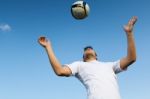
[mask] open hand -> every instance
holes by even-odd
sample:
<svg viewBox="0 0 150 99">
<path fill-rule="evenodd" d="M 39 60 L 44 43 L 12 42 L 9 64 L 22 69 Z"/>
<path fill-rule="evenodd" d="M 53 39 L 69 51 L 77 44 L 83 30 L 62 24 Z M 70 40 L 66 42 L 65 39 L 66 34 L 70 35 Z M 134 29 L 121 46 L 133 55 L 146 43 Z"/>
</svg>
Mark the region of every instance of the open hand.
<svg viewBox="0 0 150 99">
<path fill-rule="evenodd" d="M 38 41 L 41 46 L 46 47 L 50 45 L 50 41 L 45 38 L 47 37 L 42 36 L 40 37 L 39 37 Z"/>
<path fill-rule="evenodd" d="M 129 21 L 128 24 L 124 26 L 124 29 L 126 33 L 132 33 L 133 31 L 134 24 L 136 23 L 137 19 L 137 17 L 136 16 L 132 17 Z"/>
</svg>

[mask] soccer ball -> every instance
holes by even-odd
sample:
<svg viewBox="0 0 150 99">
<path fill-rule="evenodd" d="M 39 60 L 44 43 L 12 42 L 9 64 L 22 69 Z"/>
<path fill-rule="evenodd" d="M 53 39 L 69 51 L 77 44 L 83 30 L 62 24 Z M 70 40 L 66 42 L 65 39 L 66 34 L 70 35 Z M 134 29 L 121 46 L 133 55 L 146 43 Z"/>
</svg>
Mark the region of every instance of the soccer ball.
<svg viewBox="0 0 150 99">
<path fill-rule="evenodd" d="M 76 1 L 76 2 L 72 4 L 71 8 L 71 12 L 72 16 L 76 19 L 83 19 L 87 17 L 89 13 L 90 9 L 88 4 L 86 2 L 82 1 Z"/>
</svg>

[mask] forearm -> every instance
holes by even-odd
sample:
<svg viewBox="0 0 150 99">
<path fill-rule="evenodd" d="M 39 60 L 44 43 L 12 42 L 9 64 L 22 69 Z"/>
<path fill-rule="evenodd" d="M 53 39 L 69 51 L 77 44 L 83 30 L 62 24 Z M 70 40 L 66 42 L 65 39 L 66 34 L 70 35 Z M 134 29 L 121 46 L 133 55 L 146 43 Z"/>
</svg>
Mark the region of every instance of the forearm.
<svg viewBox="0 0 150 99">
<path fill-rule="evenodd" d="M 132 63 L 136 61 L 136 51 L 135 44 L 134 40 L 133 33 L 127 33 L 127 53 L 126 57 L 125 57 L 121 59 L 120 64 L 121 69 L 126 70 L 128 66 L 132 64 Z"/>
<path fill-rule="evenodd" d="M 45 48 L 48 55 L 49 60 L 55 73 L 58 75 L 60 75 L 60 74 L 62 67 L 61 65 L 55 56 L 55 55 L 51 46 L 48 46 Z"/>
<path fill-rule="evenodd" d="M 132 33 L 127 33 L 127 46 L 128 44 L 127 53 L 127 57 L 128 61 L 132 63 L 133 62 L 136 60 L 136 49 L 134 39 L 133 33 L 131 32 Z"/>
<path fill-rule="evenodd" d="M 120 67 L 123 69 L 127 69 L 127 67 L 131 64 L 136 61 L 136 49 L 134 39 L 133 31 L 133 27 L 137 20 L 137 17 L 133 16 L 135 17 L 133 17 L 129 20 L 128 24 L 124 26 L 124 29 L 126 33 L 127 37 L 127 56 L 121 59 L 120 63 Z"/>
</svg>

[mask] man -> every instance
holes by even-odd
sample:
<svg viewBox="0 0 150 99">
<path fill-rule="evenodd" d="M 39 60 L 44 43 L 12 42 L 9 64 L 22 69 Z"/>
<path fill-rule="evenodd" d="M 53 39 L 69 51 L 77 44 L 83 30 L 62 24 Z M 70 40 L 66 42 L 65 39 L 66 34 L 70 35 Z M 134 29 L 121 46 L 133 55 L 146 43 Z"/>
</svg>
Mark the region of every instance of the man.
<svg viewBox="0 0 150 99">
<path fill-rule="evenodd" d="M 113 62 L 101 62 L 97 60 L 97 55 L 93 48 L 91 46 L 87 46 L 84 50 L 83 59 L 83 61 L 79 61 L 63 66 L 61 65 L 55 56 L 55 55 L 52 49 L 51 43 L 44 37 L 40 37 L 38 41 L 45 49 L 48 55 L 50 62 L 55 73 L 59 76 L 67 76 L 67 77 L 72 75 L 78 78 L 85 86 L 87 90 L 88 99 L 121 99 L 120 97 L 119 90 L 116 77 L 116 74 L 123 71 L 127 69 L 129 65 L 136 61 L 136 50 L 134 40 L 133 31 L 133 27 L 137 20 L 137 17 L 134 17 L 129 20 L 128 24 L 124 26 L 124 29 L 126 33 L 127 39 L 128 48 L 127 51 L 127 55 L 123 58 L 117 61 Z"/>
</svg>

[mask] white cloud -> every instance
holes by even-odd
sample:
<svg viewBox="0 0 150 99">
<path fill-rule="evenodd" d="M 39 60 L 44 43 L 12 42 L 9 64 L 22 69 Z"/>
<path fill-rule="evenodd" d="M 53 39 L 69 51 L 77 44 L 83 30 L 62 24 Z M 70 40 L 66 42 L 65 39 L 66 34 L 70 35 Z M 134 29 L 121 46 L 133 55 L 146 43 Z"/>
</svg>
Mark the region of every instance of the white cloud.
<svg viewBox="0 0 150 99">
<path fill-rule="evenodd" d="M 11 26 L 7 24 L 0 24 L 0 31 L 7 32 L 11 31 Z"/>
</svg>

